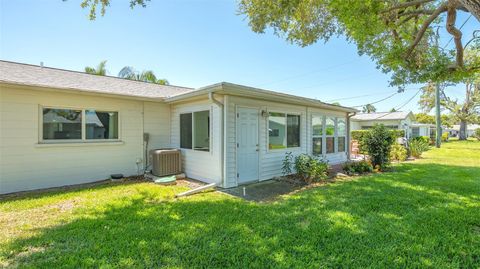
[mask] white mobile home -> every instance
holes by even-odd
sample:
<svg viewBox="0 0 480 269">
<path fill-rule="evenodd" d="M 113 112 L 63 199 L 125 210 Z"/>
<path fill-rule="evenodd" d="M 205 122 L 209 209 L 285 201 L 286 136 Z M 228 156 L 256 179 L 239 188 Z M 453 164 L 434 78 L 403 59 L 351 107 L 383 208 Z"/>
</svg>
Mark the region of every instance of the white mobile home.
<svg viewBox="0 0 480 269">
<path fill-rule="evenodd" d="M 281 175 L 282 160 L 286 152 L 314 154 L 322 156 L 333 165 L 347 161 L 349 140 L 349 117 L 355 109 L 324 103 L 317 100 L 228 83 L 220 83 L 198 89 L 154 84 L 31 65 L 0 61 L 0 193 L 5 193 L 89 182 L 105 179 L 115 172 L 133 176 L 144 172 L 147 150 L 159 148 L 181 148 L 184 172 L 188 177 L 206 182 L 214 182 L 225 189 L 249 182 L 265 180 Z"/>
</svg>

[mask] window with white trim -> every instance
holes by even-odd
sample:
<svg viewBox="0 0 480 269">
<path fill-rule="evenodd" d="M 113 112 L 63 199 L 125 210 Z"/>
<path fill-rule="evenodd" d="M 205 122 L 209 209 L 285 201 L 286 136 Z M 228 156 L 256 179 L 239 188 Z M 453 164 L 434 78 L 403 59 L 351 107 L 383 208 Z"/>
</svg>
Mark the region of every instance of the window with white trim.
<svg viewBox="0 0 480 269">
<path fill-rule="evenodd" d="M 336 122 L 336 118 L 332 117 L 326 117 L 325 127 L 326 143 L 326 154 L 333 153 L 335 152 L 335 136 Z"/>
<path fill-rule="evenodd" d="M 289 148 L 300 147 L 300 115 L 282 113 L 274 112 L 269 112 L 268 122 L 269 144 L 269 149 L 280 149 Z"/>
<path fill-rule="evenodd" d="M 199 151 L 210 151 L 210 113 L 207 109 L 207 111 L 202 111 L 187 113 L 180 114 L 180 147 L 184 149 L 193 149 Z"/>
<path fill-rule="evenodd" d="M 42 131 L 41 140 L 46 142 L 51 141 L 71 141 L 116 140 L 119 138 L 119 125 L 118 112 L 114 111 L 105 111 L 78 109 L 54 108 L 43 107 L 42 110 L 42 115 L 41 119 Z"/>
<path fill-rule="evenodd" d="M 323 144 L 322 146 L 323 140 L 323 128 L 324 122 L 323 124 L 324 117 L 322 116 L 318 116 L 314 115 L 313 117 L 312 115 L 312 150 L 314 155 L 322 155 L 323 153 Z"/>
</svg>

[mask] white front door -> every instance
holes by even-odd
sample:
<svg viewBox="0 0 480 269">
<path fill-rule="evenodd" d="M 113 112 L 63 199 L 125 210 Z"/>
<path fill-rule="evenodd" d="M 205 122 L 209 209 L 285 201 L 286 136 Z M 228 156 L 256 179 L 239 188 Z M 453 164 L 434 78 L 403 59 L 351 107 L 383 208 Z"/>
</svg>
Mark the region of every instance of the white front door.
<svg viewBox="0 0 480 269">
<path fill-rule="evenodd" d="M 240 184 L 259 180 L 259 154 L 258 129 L 259 113 L 258 109 L 246 108 L 237 107 L 237 124 L 236 128 L 237 150 L 237 183 Z"/>
</svg>

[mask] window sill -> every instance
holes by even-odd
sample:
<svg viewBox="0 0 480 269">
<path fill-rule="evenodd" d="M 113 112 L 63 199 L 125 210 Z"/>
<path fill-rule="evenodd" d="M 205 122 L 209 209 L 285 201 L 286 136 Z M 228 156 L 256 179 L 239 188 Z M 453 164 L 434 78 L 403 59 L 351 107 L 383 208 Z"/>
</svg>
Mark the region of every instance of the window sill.
<svg viewBox="0 0 480 269">
<path fill-rule="evenodd" d="M 95 146 L 105 146 L 122 145 L 126 143 L 123 141 L 114 140 L 116 141 L 104 141 L 74 142 L 42 142 L 35 144 L 35 147 L 39 148 L 58 147 L 74 147 Z"/>
</svg>

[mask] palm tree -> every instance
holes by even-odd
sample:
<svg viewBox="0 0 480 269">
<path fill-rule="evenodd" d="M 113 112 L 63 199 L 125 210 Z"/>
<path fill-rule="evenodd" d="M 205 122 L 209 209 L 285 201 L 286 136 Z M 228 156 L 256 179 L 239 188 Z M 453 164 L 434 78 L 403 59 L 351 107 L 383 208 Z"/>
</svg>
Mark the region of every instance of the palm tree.
<svg viewBox="0 0 480 269">
<path fill-rule="evenodd" d="M 369 113 L 376 112 L 376 109 L 372 104 L 368 104 L 364 106 L 362 110 L 363 113 Z"/>
<path fill-rule="evenodd" d="M 165 85 L 169 85 L 169 83 L 167 79 L 157 79 L 157 78 L 153 71 L 149 70 L 144 71 L 140 72 L 136 71 L 133 67 L 129 66 L 125 66 L 125 67 L 121 69 L 118 75 L 118 77 L 124 78 L 126 79 L 153 83 L 158 84 Z"/>
<path fill-rule="evenodd" d="M 85 72 L 89 74 L 91 74 L 105 76 L 107 72 L 106 67 L 106 60 L 102 61 L 101 61 L 96 68 L 90 67 L 89 66 L 85 67 Z"/>
</svg>

